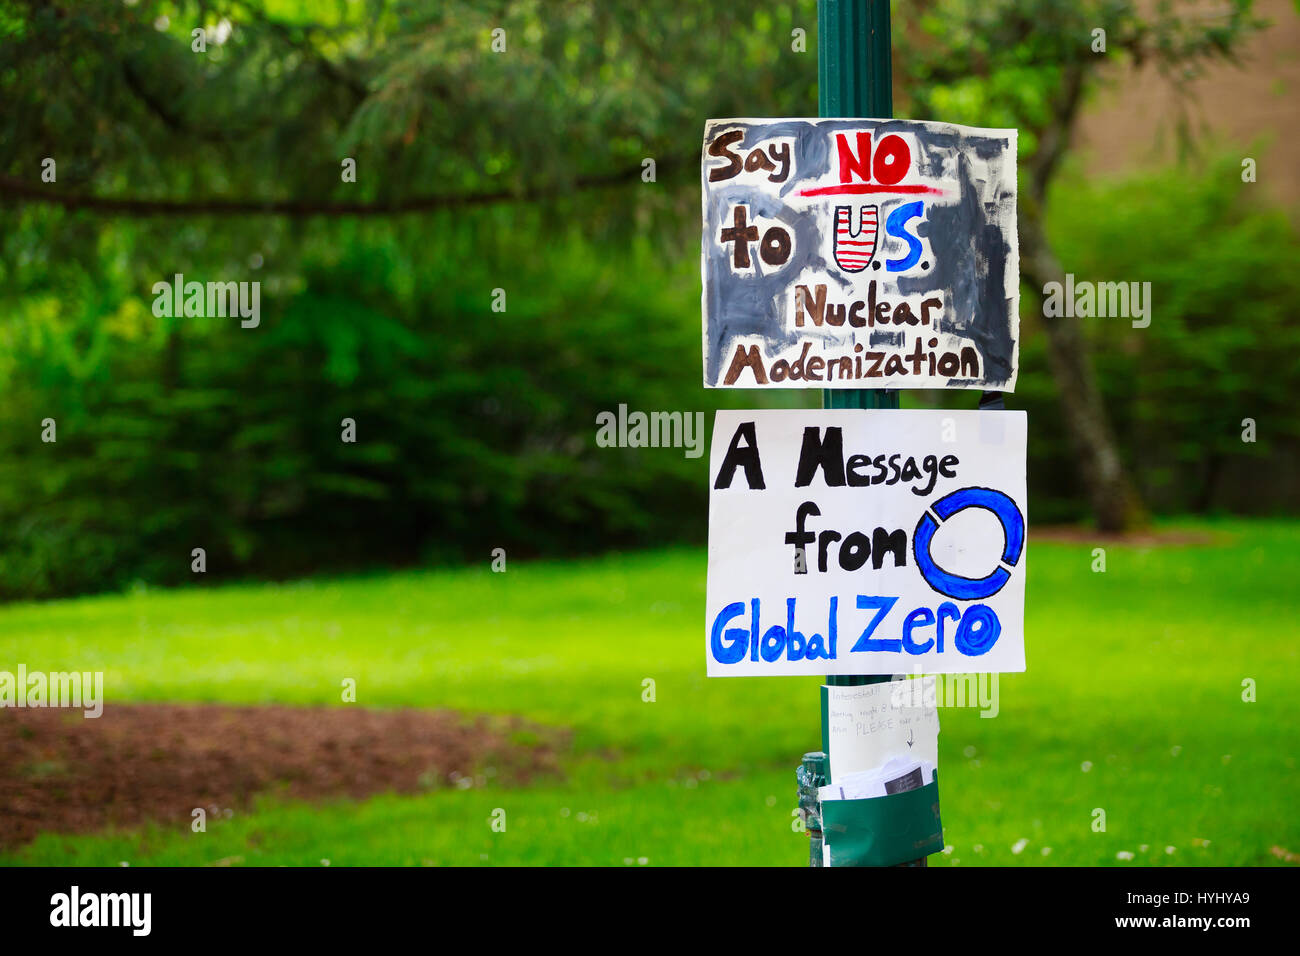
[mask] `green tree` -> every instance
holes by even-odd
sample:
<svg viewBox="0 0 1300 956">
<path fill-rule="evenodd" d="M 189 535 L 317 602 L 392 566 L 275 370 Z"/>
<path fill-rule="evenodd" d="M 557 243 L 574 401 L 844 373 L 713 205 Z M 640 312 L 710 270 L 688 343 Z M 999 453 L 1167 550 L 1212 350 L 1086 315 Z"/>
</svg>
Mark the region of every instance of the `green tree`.
<svg viewBox="0 0 1300 956">
<path fill-rule="evenodd" d="M 460 343 L 453 324 L 479 307 L 466 300 L 461 315 L 421 310 L 417 298 L 439 293 L 419 276 L 449 277 L 485 258 L 553 254 L 577 233 L 594 249 L 613 240 L 678 255 L 693 245 L 698 228 L 697 168 L 702 121 L 710 116 L 807 115 L 815 112 L 816 54 L 795 51 L 792 30 L 816 30 L 813 3 L 758 8 L 649 0 L 628 5 L 589 0 L 484 2 L 160 0 L 0 0 L 0 195 L 4 225 L 1 293 L 6 335 L 29 361 L 9 396 L 59 394 L 70 413 L 89 416 L 96 395 L 122 412 L 108 450 L 130 457 L 119 440 L 134 416 L 172 414 L 183 396 L 189 414 L 232 407 L 233 396 L 271 380 L 308 389 L 300 365 L 324 357 L 340 383 L 359 356 L 384 356 L 366 382 L 374 388 L 403 368 L 417 379 L 437 369 L 405 336 L 436 317 L 439 345 L 482 362 L 494 354 L 486 338 Z M 1235 0 L 1204 16 L 1196 5 L 1107 0 L 924 0 L 896 6 L 895 99 L 899 115 L 1021 129 L 1021 275 L 1034 295 L 1063 271 L 1044 228 L 1048 190 L 1066 154 L 1075 117 L 1108 56 L 1153 62 L 1175 79 L 1233 51 L 1253 24 L 1248 0 Z M 313 285 L 349 303 L 320 321 L 316 338 L 280 343 L 297 352 L 213 355 L 210 332 L 183 318 L 148 326 L 158 361 L 126 352 L 104 325 L 126 328 L 155 280 L 190 268 L 244 274 L 253 249 L 267 259 L 266 280 L 289 292 Z M 1117 530 L 1142 513 L 1076 320 L 1043 320 L 1053 377 L 1098 525 Z M 314 460 L 303 431 L 288 424 L 236 436 L 195 420 L 189 430 L 245 449 L 277 446 L 286 455 L 256 498 L 231 497 L 231 513 L 272 521 L 315 499 L 289 472 Z M 380 492 L 382 467 L 355 463 L 331 473 L 332 488 L 359 497 Z M 358 238 L 405 263 L 358 266 L 332 246 Z M 521 353 L 533 403 L 562 422 L 550 401 L 566 383 L 546 381 Z M 200 478 L 192 457 L 172 456 L 165 488 L 193 491 Z M 454 501 L 457 486 L 425 480 L 411 485 L 423 500 Z M 133 435 L 136 449 L 175 442 L 180 424 Z M 521 433 L 517 419 L 470 437 L 488 461 L 487 441 Z M 538 316 L 538 342 L 562 343 L 562 316 Z M 127 370 L 151 382 L 129 396 L 108 387 Z M 122 459 L 111 480 L 124 488 L 149 469 Z M 587 280 L 556 283 L 581 303 L 596 271 L 584 268 Z M 643 189 L 645 159 L 654 159 L 660 189 Z M 571 516 L 578 510 L 563 481 L 552 490 Z M 85 474 L 64 477 L 91 493 L 94 448 Z M 431 434 L 445 448 L 467 448 L 459 435 Z M 370 285 L 377 274 L 391 286 L 389 306 Z M 342 228 L 356 219 L 381 224 L 367 233 Z M 1096 29 L 1106 30 L 1106 56 L 1092 51 Z M 535 492 L 513 485 L 507 499 L 517 504 Z M 348 284 L 328 281 L 331 268 L 344 269 Z M 302 326 L 316 318 L 293 299 Z M 355 181 L 342 174 L 345 160 L 355 160 Z M 383 338 L 359 340 L 358 324 Z M 603 302 L 631 299 L 605 289 Z"/>
<path fill-rule="evenodd" d="M 1236 0 L 1210 8 L 1194 4 L 1142 4 L 1129 0 L 928 0 L 897 5 L 907 27 L 896 34 L 895 68 L 905 75 L 897 82 L 911 115 L 1019 128 L 1021 139 L 1022 182 L 1018 202 L 1021 275 L 1040 316 L 1043 291 L 1048 282 L 1063 282 L 1064 270 L 1046 233 L 1047 193 L 1068 151 L 1074 126 L 1089 91 L 1102 82 L 1101 67 L 1119 57 L 1138 65 L 1150 63 L 1179 88 L 1210 61 L 1231 58 L 1246 34 L 1261 25 L 1251 14 L 1251 0 Z M 1043 317 L 1048 356 L 1067 428 L 1080 465 L 1095 521 L 1101 530 L 1118 531 L 1142 520 L 1145 511 L 1122 455 L 1097 380 L 1081 323 L 1075 316 Z"/>
</svg>

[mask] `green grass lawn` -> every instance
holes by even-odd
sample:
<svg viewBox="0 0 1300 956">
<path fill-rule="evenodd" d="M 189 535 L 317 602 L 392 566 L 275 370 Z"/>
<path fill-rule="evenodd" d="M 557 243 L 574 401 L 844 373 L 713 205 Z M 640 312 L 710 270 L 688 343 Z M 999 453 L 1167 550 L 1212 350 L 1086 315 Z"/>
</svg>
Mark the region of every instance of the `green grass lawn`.
<svg viewBox="0 0 1300 956">
<path fill-rule="evenodd" d="M 0 608 L 0 669 L 105 670 L 106 710 L 121 701 L 341 704 L 341 681 L 356 679 L 359 705 L 433 707 L 516 714 L 575 731 L 564 778 L 513 789 L 495 786 L 311 806 L 268 800 L 198 833 L 154 828 L 97 835 L 45 835 L 0 863 L 79 864 L 386 864 L 803 865 L 807 838 L 792 831 L 793 771 L 803 751 L 820 748 L 816 678 L 704 678 L 704 553 L 678 550 L 568 562 L 512 563 L 503 575 L 481 568 L 296 583 L 132 594 Z M 1209 538 L 1203 545 L 1107 546 L 1107 571 L 1092 572 L 1092 544 L 1029 541 L 1025 674 L 1002 676 L 997 718 L 954 707 L 941 711 L 941 802 L 948 852 L 931 858 L 932 865 L 1277 864 L 1272 846 L 1300 853 L 1295 757 L 1300 749 L 1300 625 L 1297 621 L 1300 525 L 1279 520 L 1176 525 Z M 489 826 L 496 808 L 507 811 L 504 833 Z M 1256 702 L 1241 699 L 1246 678 L 1256 681 Z M 655 702 L 643 702 L 644 679 L 655 680 Z M 1105 810 L 1106 832 L 1092 829 L 1096 809 Z"/>
</svg>

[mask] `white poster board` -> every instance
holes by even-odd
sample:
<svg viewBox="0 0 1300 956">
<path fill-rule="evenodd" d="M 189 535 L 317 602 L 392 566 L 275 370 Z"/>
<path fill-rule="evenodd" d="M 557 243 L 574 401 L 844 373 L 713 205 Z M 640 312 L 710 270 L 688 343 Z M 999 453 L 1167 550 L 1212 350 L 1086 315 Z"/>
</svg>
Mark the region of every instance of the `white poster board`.
<svg viewBox="0 0 1300 956">
<path fill-rule="evenodd" d="M 705 645 L 708 676 L 1011 672 L 1024 671 L 1023 616 L 1026 563 L 1026 415 L 1016 411 L 904 410 L 724 410 L 717 413 L 711 444 L 709 537 Z"/>
</svg>

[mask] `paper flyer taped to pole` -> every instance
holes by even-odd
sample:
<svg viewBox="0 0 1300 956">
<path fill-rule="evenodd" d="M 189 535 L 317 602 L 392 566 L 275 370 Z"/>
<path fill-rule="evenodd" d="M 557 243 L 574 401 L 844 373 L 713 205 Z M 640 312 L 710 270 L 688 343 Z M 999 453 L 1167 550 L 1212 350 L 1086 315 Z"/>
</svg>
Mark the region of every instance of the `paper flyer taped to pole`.
<svg viewBox="0 0 1300 956">
<path fill-rule="evenodd" d="M 1023 622 L 1027 534 L 1026 485 L 1026 416 L 1016 411 L 899 410 L 810 410 L 718 411 L 710 456 L 710 510 L 705 643 L 708 676 L 1017 672 L 1025 669 Z"/>
<path fill-rule="evenodd" d="M 940 728 L 935 677 L 927 676 L 909 680 L 897 680 L 884 683 L 845 686 L 823 685 L 822 692 L 826 716 L 828 755 L 827 779 L 836 784 L 846 775 L 870 771 L 883 765 L 892 758 L 901 757 L 919 760 L 933 768 L 938 767 L 938 736 Z"/>
</svg>

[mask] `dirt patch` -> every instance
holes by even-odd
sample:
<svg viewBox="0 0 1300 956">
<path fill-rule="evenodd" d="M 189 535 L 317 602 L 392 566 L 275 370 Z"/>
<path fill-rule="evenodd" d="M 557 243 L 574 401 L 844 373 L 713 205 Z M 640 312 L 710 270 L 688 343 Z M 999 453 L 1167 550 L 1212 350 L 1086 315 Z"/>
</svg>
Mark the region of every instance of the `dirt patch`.
<svg viewBox="0 0 1300 956">
<path fill-rule="evenodd" d="M 359 798 L 382 792 L 412 793 L 444 786 L 524 782 L 533 777 L 557 772 L 557 751 L 567 744 L 566 734 L 511 718 L 468 717 L 454 712 L 407 710 L 378 711 L 348 707 L 314 708 L 146 704 L 110 706 L 99 719 L 85 719 L 78 710 L 0 709 L 0 848 L 14 848 L 44 831 L 83 832 L 150 821 L 189 825 L 193 809 L 202 807 L 209 815 L 246 807 L 255 795 L 272 792 L 294 799 Z"/>
<path fill-rule="evenodd" d="M 1193 531 L 1147 529 L 1121 533 L 1109 533 L 1078 526 L 1046 526 L 1041 528 L 1031 528 L 1029 533 L 1031 541 L 1044 541 L 1098 545 L 1126 545 L 1142 547 L 1177 546 L 1200 546 L 1223 543 L 1225 536 Z"/>
</svg>

